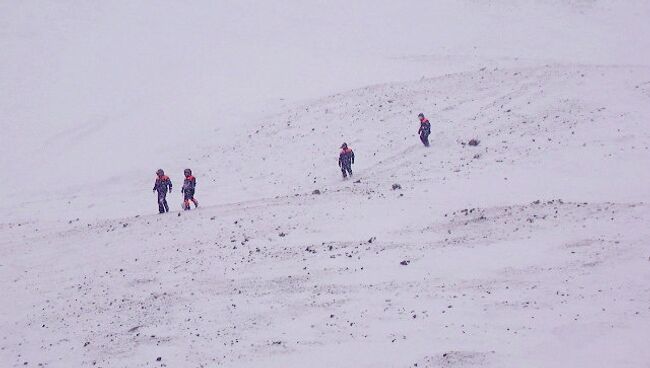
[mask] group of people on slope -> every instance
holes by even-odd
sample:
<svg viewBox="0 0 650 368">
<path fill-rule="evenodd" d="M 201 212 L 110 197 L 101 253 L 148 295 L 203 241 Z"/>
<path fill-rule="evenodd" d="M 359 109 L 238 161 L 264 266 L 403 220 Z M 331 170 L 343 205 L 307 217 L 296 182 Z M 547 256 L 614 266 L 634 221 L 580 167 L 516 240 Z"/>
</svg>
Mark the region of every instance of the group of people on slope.
<svg viewBox="0 0 650 368">
<path fill-rule="evenodd" d="M 171 179 L 166 175 L 162 169 L 158 169 L 156 172 L 157 177 L 153 188 L 153 192 L 157 192 L 158 196 L 159 213 L 163 214 L 164 213 L 169 212 L 169 207 L 166 198 L 167 192 L 171 193 L 173 185 Z M 194 197 L 196 185 L 196 179 L 192 174 L 192 169 L 184 169 L 184 181 L 181 190 L 184 199 L 183 204 L 183 210 L 190 210 L 190 201 L 195 204 L 195 208 L 198 207 L 198 202 Z"/>
<path fill-rule="evenodd" d="M 166 195 L 172 191 L 172 183 L 170 178 L 164 174 L 164 170 L 160 169 L 156 172 L 157 177 L 153 189 L 153 191 L 158 193 L 158 197 L 159 213 L 169 212 L 169 207 L 166 200 Z M 194 203 L 195 207 L 198 207 L 198 202 L 194 197 L 196 185 L 196 179 L 192 174 L 191 169 L 185 169 L 184 172 L 185 179 L 181 190 L 184 199 L 183 206 L 183 210 L 190 210 L 190 202 Z M 344 179 L 353 175 L 352 166 L 355 160 L 355 156 L 353 150 L 344 142 L 341 147 L 341 151 L 339 155 L 338 163 Z M 426 148 L 430 146 L 428 138 L 431 132 L 431 123 L 421 112 L 418 116 L 420 123 L 420 127 L 418 131 L 421 141 Z"/>
<path fill-rule="evenodd" d="M 341 150 L 339 157 L 338 164 L 342 171 L 342 175 L 344 179 L 353 174 L 351 166 L 354 164 L 354 158 L 355 158 L 353 150 L 346 143 L 342 143 Z M 421 112 L 418 116 L 420 122 L 420 126 L 418 132 L 421 141 L 425 147 L 429 147 L 430 145 L 428 138 L 431 132 L 431 125 L 428 119 Z"/>
</svg>

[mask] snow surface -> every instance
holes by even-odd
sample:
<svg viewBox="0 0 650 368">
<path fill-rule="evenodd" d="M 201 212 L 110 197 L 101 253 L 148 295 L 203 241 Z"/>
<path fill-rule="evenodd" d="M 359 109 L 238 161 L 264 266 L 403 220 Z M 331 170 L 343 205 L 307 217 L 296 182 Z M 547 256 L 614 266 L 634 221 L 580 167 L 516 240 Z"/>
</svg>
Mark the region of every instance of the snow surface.
<svg viewBox="0 0 650 368">
<path fill-rule="evenodd" d="M 344 1 L 46 2 L 0 2 L 0 170 L 4 173 L 0 221 L 0 367 L 216 367 L 650 367 L 650 127 L 650 4 L 646 1 L 517 1 Z M 176 190 L 168 198 L 174 212 L 160 217 L 151 189 L 159 166 L 171 176 Z M 181 172 L 191 166 L 198 179 L 199 210 L 179 213 Z M 356 152 L 355 177 L 342 182 L 336 163 L 339 145 L 346 140 Z M 417 136 L 417 113 L 424 112 L 432 122 L 431 149 L 422 148 Z"/>
</svg>

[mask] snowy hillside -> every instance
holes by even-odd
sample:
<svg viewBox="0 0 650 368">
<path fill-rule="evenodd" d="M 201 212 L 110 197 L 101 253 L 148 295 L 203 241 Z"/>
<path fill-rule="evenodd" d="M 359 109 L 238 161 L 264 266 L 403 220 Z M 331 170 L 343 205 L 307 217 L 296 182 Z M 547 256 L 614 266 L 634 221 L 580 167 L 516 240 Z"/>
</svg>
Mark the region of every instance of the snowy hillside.
<svg viewBox="0 0 650 368">
<path fill-rule="evenodd" d="M 644 367 L 649 365 L 650 315 L 650 43 L 647 2 L 543 1 L 504 2 L 447 1 L 437 2 L 196 2 L 191 5 L 176 3 L 0 3 L 0 42 L 7 56 L 0 61 L 0 82 L 8 97 L 0 101 L 1 162 L 5 183 L 0 221 L 0 277 L 4 298 L 0 308 L 0 367 L 519 367 Z M 152 187 L 156 168 L 163 167 L 174 182 L 170 214 L 158 215 Z M 198 178 L 199 210 L 180 212 L 180 172 L 190 166 Z M 338 148 L 345 140 L 356 152 L 355 176 L 343 181 L 337 164 Z M 417 136 L 419 112 L 425 113 L 433 125 L 430 148 L 423 148 Z"/>
</svg>

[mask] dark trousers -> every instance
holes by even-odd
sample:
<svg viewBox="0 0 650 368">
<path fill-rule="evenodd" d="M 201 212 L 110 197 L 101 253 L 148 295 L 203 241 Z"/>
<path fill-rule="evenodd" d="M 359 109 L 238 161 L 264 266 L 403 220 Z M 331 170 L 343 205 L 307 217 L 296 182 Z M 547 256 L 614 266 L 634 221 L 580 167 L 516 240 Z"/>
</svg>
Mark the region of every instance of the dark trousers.
<svg viewBox="0 0 650 368">
<path fill-rule="evenodd" d="M 424 131 L 420 133 L 420 138 L 425 147 L 429 147 L 429 142 L 428 137 L 430 134 L 430 132 L 429 132 Z"/>
<path fill-rule="evenodd" d="M 194 197 L 195 190 L 193 189 L 185 189 L 184 192 L 184 209 L 189 211 L 190 207 L 190 200 L 193 204 L 194 202 L 195 207 L 198 207 L 198 202 Z"/>
<path fill-rule="evenodd" d="M 167 191 L 158 191 L 158 197 L 159 213 L 162 213 L 169 212 L 169 207 L 167 203 L 166 198 Z"/>
<path fill-rule="evenodd" d="M 346 176 L 347 178 L 348 172 L 351 177 L 352 175 L 352 173 L 351 164 L 346 165 L 345 163 L 341 168 L 342 174 L 345 179 Z"/>
</svg>

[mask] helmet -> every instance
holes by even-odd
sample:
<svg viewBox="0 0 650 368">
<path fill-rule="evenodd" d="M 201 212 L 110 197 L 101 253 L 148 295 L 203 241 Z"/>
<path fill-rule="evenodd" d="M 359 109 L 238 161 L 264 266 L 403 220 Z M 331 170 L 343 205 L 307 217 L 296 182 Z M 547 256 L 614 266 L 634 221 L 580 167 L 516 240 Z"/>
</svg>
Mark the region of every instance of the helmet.
<svg viewBox="0 0 650 368">
<path fill-rule="evenodd" d="M 164 171 L 162 169 L 158 169 L 156 172 L 157 175 L 160 176 L 164 175 Z"/>
<path fill-rule="evenodd" d="M 424 118 L 424 114 L 422 113 L 421 113 L 417 116 L 420 118 Z"/>
<path fill-rule="evenodd" d="M 340 148 L 344 149 L 348 147 L 347 145 L 348 144 L 344 142 L 341 146 Z"/>
<path fill-rule="evenodd" d="M 192 173 L 191 169 L 185 169 L 184 171 L 184 175 L 187 176 L 193 175 L 192 174 Z"/>
</svg>

